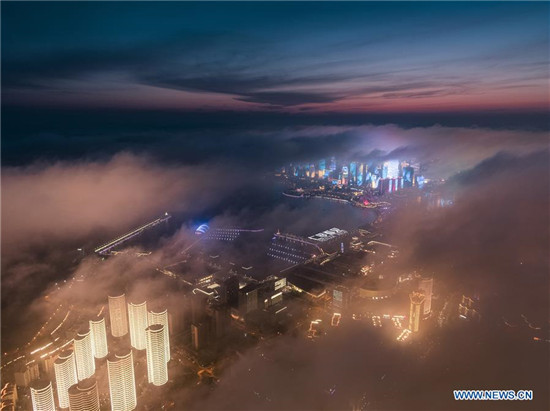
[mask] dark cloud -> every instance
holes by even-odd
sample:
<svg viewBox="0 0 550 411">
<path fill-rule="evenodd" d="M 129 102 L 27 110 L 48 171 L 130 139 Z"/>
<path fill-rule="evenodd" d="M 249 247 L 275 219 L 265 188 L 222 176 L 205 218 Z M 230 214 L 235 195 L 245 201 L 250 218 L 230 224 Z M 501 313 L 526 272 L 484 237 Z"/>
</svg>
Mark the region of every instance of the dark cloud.
<svg viewBox="0 0 550 411">
<path fill-rule="evenodd" d="M 544 96 L 536 94 L 545 84 L 548 37 L 545 28 L 543 5 L 477 7 L 476 13 L 447 9 L 448 5 L 426 6 L 431 11 L 423 16 L 418 8 L 395 11 L 380 5 L 327 5 L 313 9 L 306 5 L 218 5 L 214 11 L 206 6 L 168 4 L 151 9 L 145 4 L 131 10 L 123 5 L 91 5 L 76 6 L 54 5 L 7 5 L 4 13 L 2 91 L 4 104 L 52 105 L 131 106 L 138 95 L 144 107 L 173 107 L 185 100 L 192 107 L 203 107 L 199 97 L 215 92 L 220 101 L 215 110 L 238 101 L 251 103 L 243 107 L 287 109 L 302 105 L 321 109 L 357 97 L 363 98 L 360 108 L 376 107 L 380 100 L 426 99 L 457 95 L 466 96 L 472 106 L 480 92 L 494 97 L 487 108 L 505 102 L 512 107 L 521 107 L 513 101 L 526 96 L 516 93 L 520 85 L 530 96 L 530 107 L 543 107 Z M 524 25 L 519 36 L 503 31 L 501 27 L 512 27 L 509 9 L 519 9 L 514 23 Z M 193 96 L 156 93 L 157 98 L 149 99 L 152 89 L 143 85 L 178 91 L 194 91 Z M 282 30 L 273 17 L 285 15 L 288 27 Z M 39 16 L 48 12 L 55 24 L 43 25 Z M 21 31 L 20 26 L 25 19 L 33 21 L 32 30 Z M 111 19 L 111 15 L 125 16 L 125 25 Z M 495 90 L 509 90 L 502 102 Z M 287 19 L 293 13 L 302 18 Z M 454 107 L 453 99 L 444 104 Z M 448 15 L 461 16 L 450 21 Z M 398 65 L 393 59 L 401 55 Z M 380 27 L 379 20 L 388 23 Z"/>
<path fill-rule="evenodd" d="M 333 102 L 338 100 L 338 97 L 320 93 L 290 92 L 277 92 L 259 92 L 249 93 L 249 95 L 241 97 L 240 100 L 251 102 L 264 103 L 279 106 L 292 106 L 309 103 L 320 103 Z"/>
</svg>

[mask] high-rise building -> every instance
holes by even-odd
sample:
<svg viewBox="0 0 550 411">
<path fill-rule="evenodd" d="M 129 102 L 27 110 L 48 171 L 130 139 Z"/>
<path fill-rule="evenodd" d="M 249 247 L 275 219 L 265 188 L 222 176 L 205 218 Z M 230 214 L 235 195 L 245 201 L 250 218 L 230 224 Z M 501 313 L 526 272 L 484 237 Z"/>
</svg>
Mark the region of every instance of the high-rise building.
<svg viewBox="0 0 550 411">
<path fill-rule="evenodd" d="M 419 330 L 420 322 L 423 315 L 423 309 L 425 298 L 424 294 L 421 292 L 414 291 L 409 295 L 410 301 L 409 329 L 413 332 L 418 332 Z"/>
<path fill-rule="evenodd" d="M 431 313 L 431 305 L 433 290 L 433 284 L 434 280 L 433 277 L 424 277 L 420 279 L 419 287 L 420 291 L 425 295 L 425 298 L 423 314 L 426 316 Z"/>
<path fill-rule="evenodd" d="M 361 163 L 358 168 L 357 179 L 357 185 L 362 187 L 364 180 L 365 165 Z"/>
<path fill-rule="evenodd" d="M 112 411 L 130 411 L 136 409 L 137 403 L 134 368 L 132 350 L 124 352 L 110 354 L 107 359 L 107 363 L 109 384 L 111 405 Z"/>
<path fill-rule="evenodd" d="M 231 319 L 230 314 L 230 310 L 228 306 L 221 304 L 217 304 L 209 307 L 210 311 L 209 313 L 211 320 L 211 326 L 212 336 L 218 339 L 224 338 L 230 328 L 230 323 Z"/>
<path fill-rule="evenodd" d="M 52 382 L 45 380 L 36 380 L 30 384 L 31 398 L 33 409 L 33 411 L 51 411 L 56 409 L 53 391 Z"/>
<path fill-rule="evenodd" d="M 336 160 L 335 157 L 331 157 L 330 162 L 330 170 L 331 172 L 336 170 L 337 166 L 336 164 Z"/>
<path fill-rule="evenodd" d="M 321 159 L 319 162 L 318 175 L 319 178 L 324 178 L 326 173 L 326 164 L 325 159 Z"/>
<path fill-rule="evenodd" d="M 39 366 L 37 362 L 33 362 L 25 364 L 23 362 L 16 370 L 14 374 L 16 385 L 23 387 L 27 387 L 34 381 L 40 379 L 40 373 Z"/>
<path fill-rule="evenodd" d="M 343 166 L 341 172 L 341 184 L 343 185 L 347 185 L 349 182 L 349 171 L 348 166 Z"/>
<path fill-rule="evenodd" d="M 403 182 L 404 187 L 411 187 L 413 186 L 414 176 L 414 168 L 410 166 L 407 166 L 403 168 L 403 176 L 404 184 Z"/>
<path fill-rule="evenodd" d="M 114 337 L 122 337 L 128 333 L 128 321 L 127 314 L 126 299 L 125 294 L 120 294 L 122 295 L 112 297 L 110 296 L 108 297 L 109 305 L 109 310 L 111 333 Z"/>
<path fill-rule="evenodd" d="M 170 354 L 169 331 L 169 318 L 167 310 L 158 309 L 154 308 L 148 312 L 148 326 L 159 324 L 164 326 L 164 343 L 166 351 L 165 357 L 167 362 L 170 360 Z"/>
<path fill-rule="evenodd" d="M 147 304 L 145 300 L 141 303 L 128 302 L 128 314 L 130 333 L 131 344 L 135 349 L 140 350 L 146 349 L 146 329 L 148 326 L 148 321 Z"/>
<path fill-rule="evenodd" d="M 232 307 L 237 307 L 239 299 L 239 281 L 237 275 L 232 275 L 222 280 L 220 289 L 221 302 L 222 302 Z"/>
<path fill-rule="evenodd" d="M 95 358 L 104 358 L 108 353 L 107 338 L 105 322 L 105 318 L 103 316 L 99 316 L 89 321 L 90 328 L 92 335 L 92 342 L 94 353 Z"/>
<path fill-rule="evenodd" d="M 55 376 L 54 365 L 55 361 L 58 357 L 59 353 L 58 352 L 54 352 L 49 355 L 42 356 L 44 357 L 40 359 L 40 369 L 42 374 L 42 372 L 48 376 L 43 376 L 43 378 L 51 380 L 55 380 Z"/>
<path fill-rule="evenodd" d="M 243 315 L 255 310 L 258 308 L 258 290 L 259 286 L 253 283 L 249 283 L 244 287 L 239 290 L 239 308 L 242 314 Z"/>
<path fill-rule="evenodd" d="M 153 324 L 146 329 L 147 341 L 147 346 L 146 351 L 147 361 L 148 381 L 154 385 L 158 386 L 163 385 L 168 381 L 166 350 L 166 342 L 165 338 L 167 335 L 165 326 L 161 324 Z"/>
<path fill-rule="evenodd" d="M 17 406 L 19 397 L 18 398 L 17 388 L 16 384 L 8 382 L 3 385 L 1 390 L 0 397 L 0 410 L 5 411 L 15 411 Z"/>
<path fill-rule="evenodd" d="M 357 185 L 357 163 L 353 162 L 351 162 L 349 168 L 349 184 L 352 185 Z"/>
<path fill-rule="evenodd" d="M 200 323 L 195 323 L 191 324 L 191 332 L 192 342 L 193 348 L 197 351 L 203 349 L 208 343 L 208 336 L 210 331 L 207 322 L 202 322 Z"/>
<path fill-rule="evenodd" d="M 93 378 L 87 378 L 71 386 L 68 391 L 69 401 L 69 411 L 100 411 L 99 393 L 98 392 L 97 381 Z"/>
<path fill-rule="evenodd" d="M 76 361 L 77 375 L 79 381 L 92 376 L 95 371 L 95 360 L 93 351 L 91 329 L 79 331 L 73 342 Z"/>
<path fill-rule="evenodd" d="M 399 177 L 399 161 L 397 160 L 390 160 L 383 163 L 383 173 L 382 177 L 385 178 L 389 178 L 391 179 Z"/>
<path fill-rule="evenodd" d="M 64 409 L 69 407 L 69 398 L 68 391 L 70 387 L 78 382 L 76 366 L 75 355 L 73 349 L 61 352 L 54 363 L 54 369 L 57 389 L 58 403 L 60 408 Z"/>
</svg>

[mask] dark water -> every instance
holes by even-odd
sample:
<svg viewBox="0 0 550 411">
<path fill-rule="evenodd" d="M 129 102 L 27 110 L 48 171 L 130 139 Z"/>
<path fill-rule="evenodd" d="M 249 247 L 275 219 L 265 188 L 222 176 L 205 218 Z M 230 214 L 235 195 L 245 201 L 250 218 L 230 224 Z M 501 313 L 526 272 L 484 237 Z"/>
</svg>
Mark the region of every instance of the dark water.
<svg viewBox="0 0 550 411">
<path fill-rule="evenodd" d="M 256 184 L 243 188 L 213 207 L 196 214 L 182 213 L 173 213 L 169 223 L 142 236 L 138 241 L 151 245 L 159 235 L 168 236 L 185 226 L 191 231 L 203 223 L 207 223 L 211 227 L 226 228 L 263 229 L 268 236 L 279 230 L 285 232 L 307 237 L 313 234 L 335 227 L 350 231 L 366 224 L 371 224 L 376 218 L 376 210 L 360 208 L 347 204 L 329 200 L 312 198 L 308 199 L 287 197 L 281 194 L 285 187 L 272 181 L 266 181 L 265 184 Z"/>
</svg>

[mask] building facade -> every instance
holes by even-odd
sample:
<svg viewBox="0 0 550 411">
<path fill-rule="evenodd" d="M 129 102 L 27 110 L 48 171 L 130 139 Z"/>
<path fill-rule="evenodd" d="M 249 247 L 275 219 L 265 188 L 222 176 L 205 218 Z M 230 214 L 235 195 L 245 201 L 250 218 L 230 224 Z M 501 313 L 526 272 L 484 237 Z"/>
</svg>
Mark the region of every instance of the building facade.
<svg viewBox="0 0 550 411">
<path fill-rule="evenodd" d="M 32 382 L 30 386 L 31 398 L 33 409 L 33 411 L 51 411 L 56 409 L 53 391 L 52 382 L 45 380 L 37 380 Z"/>
<path fill-rule="evenodd" d="M 95 360 L 93 350 L 91 329 L 79 331 L 73 342 L 76 362 L 77 374 L 79 381 L 92 376 L 95 371 Z"/>
<path fill-rule="evenodd" d="M 409 295 L 410 300 L 410 304 L 409 327 L 410 331 L 414 332 L 418 332 L 420 328 L 420 322 L 423 316 L 423 309 L 425 298 L 424 294 L 420 292 L 414 291 Z"/>
<path fill-rule="evenodd" d="M 68 350 L 61 353 L 54 363 L 54 368 L 56 383 L 58 402 L 60 408 L 69 408 L 69 400 L 68 391 L 70 387 L 78 382 L 75 355 L 73 350 Z"/>
<path fill-rule="evenodd" d="M 170 348 L 169 333 L 170 335 L 169 328 L 169 318 L 167 310 L 153 309 L 148 312 L 148 326 L 159 324 L 164 326 L 164 343 L 166 352 L 165 357 L 167 363 L 170 359 Z"/>
<path fill-rule="evenodd" d="M 92 335 L 92 342 L 94 354 L 94 357 L 100 359 L 106 357 L 108 353 L 107 338 L 105 319 L 102 315 L 89 321 L 90 328 Z"/>
<path fill-rule="evenodd" d="M 93 378 L 89 378 L 83 380 L 78 383 L 71 386 L 68 391 L 69 401 L 69 411 L 100 411 L 100 405 L 97 381 Z"/>
<path fill-rule="evenodd" d="M 148 320 L 147 303 L 145 301 L 141 303 L 134 303 L 132 302 L 128 303 L 128 314 L 130 333 L 131 346 L 138 350 L 146 349 L 146 329 L 148 326 Z"/>
<path fill-rule="evenodd" d="M 108 298 L 109 310 L 111 333 L 114 337 L 122 337 L 128 333 L 128 321 L 127 314 L 126 299 L 125 294 L 120 294 L 122 295 L 111 297 L 110 295 Z"/>
<path fill-rule="evenodd" d="M 111 405 L 112 411 L 131 411 L 135 409 L 137 405 L 135 378 L 132 351 L 128 350 L 123 352 L 110 354 L 107 360 L 108 375 Z"/>
<path fill-rule="evenodd" d="M 166 354 L 166 345 L 165 336 L 166 338 L 165 326 L 161 324 L 153 324 L 146 329 L 147 339 L 147 347 L 146 351 L 147 361 L 148 381 L 154 385 L 158 386 L 163 385 L 168 381 L 167 363 Z"/>
</svg>

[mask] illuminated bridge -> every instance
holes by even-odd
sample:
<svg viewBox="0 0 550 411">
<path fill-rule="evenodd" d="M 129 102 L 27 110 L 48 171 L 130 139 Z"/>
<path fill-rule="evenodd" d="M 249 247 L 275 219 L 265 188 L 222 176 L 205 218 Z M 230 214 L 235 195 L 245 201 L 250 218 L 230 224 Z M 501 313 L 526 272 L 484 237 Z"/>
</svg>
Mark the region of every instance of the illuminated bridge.
<svg viewBox="0 0 550 411">
<path fill-rule="evenodd" d="M 107 254 L 110 250 L 119 245 L 141 234 L 146 230 L 156 226 L 166 221 L 171 218 L 171 215 L 166 212 L 164 215 L 127 233 L 112 240 L 94 249 L 94 252 L 102 255 Z"/>
</svg>

